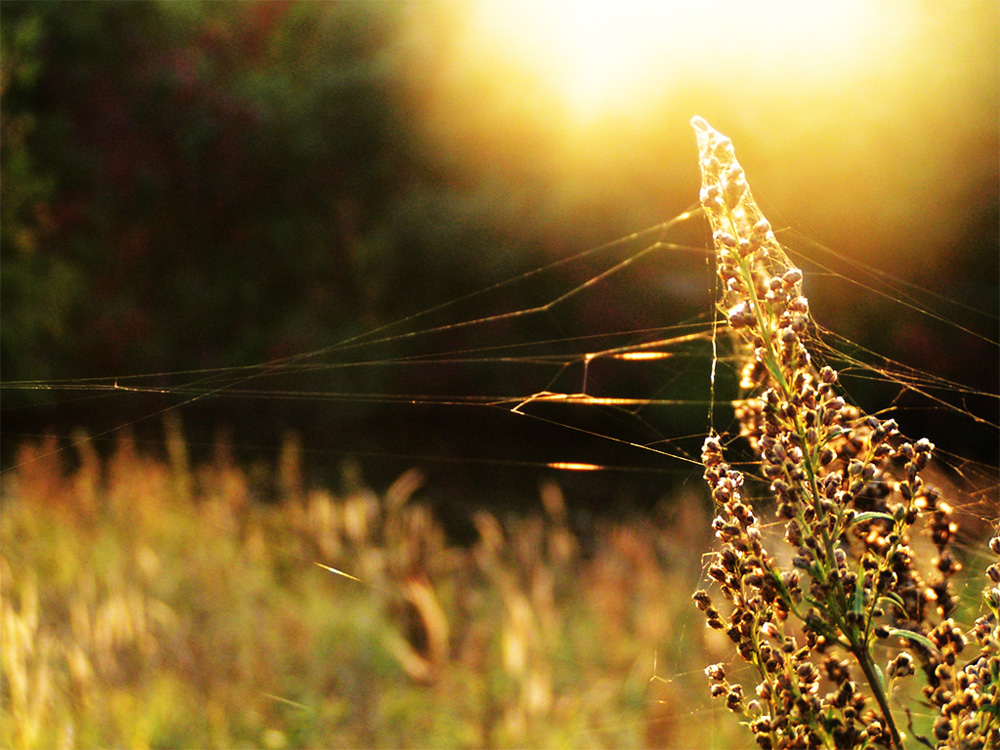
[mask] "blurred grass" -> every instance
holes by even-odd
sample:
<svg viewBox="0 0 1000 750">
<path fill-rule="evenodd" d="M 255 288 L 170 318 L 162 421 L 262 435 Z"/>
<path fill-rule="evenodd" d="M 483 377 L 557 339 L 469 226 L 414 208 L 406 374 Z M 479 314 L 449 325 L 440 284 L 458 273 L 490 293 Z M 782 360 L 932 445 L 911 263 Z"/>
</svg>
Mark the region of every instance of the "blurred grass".
<svg viewBox="0 0 1000 750">
<path fill-rule="evenodd" d="M 341 493 L 304 486 L 296 441 L 287 440 L 267 481 L 281 497 L 266 504 L 254 496 L 262 478 L 234 462 L 223 440 L 210 464 L 192 468 L 178 423 L 169 423 L 162 457 L 142 452 L 126 435 L 105 461 L 81 433 L 71 463 L 53 438 L 24 446 L 2 486 L 0 533 L 2 592 L 2 699 L 0 746 L 15 748 L 96 747 L 739 747 L 747 738 L 722 708 L 710 705 L 702 669 L 729 649 L 704 627 L 688 600 L 700 573 L 700 553 L 710 545 L 707 519 L 696 497 L 677 497 L 669 516 L 655 522 L 608 525 L 584 548 L 568 526 L 562 493 L 556 483 L 541 484 L 539 511 L 535 516 L 500 519 L 481 510 L 474 515 L 479 541 L 466 548 L 450 543 L 432 512 L 415 498 L 422 479 L 414 471 L 403 475 L 379 497 L 348 470 Z M 323 570 L 316 562 L 349 573 L 361 582 Z"/>
</svg>

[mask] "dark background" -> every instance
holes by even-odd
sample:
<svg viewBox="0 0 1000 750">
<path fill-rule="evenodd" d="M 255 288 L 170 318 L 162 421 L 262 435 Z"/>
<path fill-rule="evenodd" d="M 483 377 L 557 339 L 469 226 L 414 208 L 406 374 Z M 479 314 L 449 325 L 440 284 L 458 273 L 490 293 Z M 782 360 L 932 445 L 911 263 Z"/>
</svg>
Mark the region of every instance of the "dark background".
<svg viewBox="0 0 1000 750">
<path fill-rule="evenodd" d="M 517 353 L 570 359 L 592 348 L 572 337 L 611 333 L 597 348 L 649 340 L 648 330 L 706 319 L 710 284 L 704 253 L 676 251 L 647 258 L 609 285 L 546 314 L 471 326 L 453 324 L 546 303 L 651 242 L 653 234 L 411 321 L 410 316 L 676 216 L 696 201 L 699 177 L 690 117 L 697 112 L 733 139 L 758 199 L 803 269 L 816 320 L 826 328 L 916 370 L 963 385 L 931 392 L 995 424 L 997 388 L 998 236 L 998 11 L 993 2 L 879 4 L 853 37 L 817 43 L 810 27 L 773 29 L 763 42 L 705 17 L 694 33 L 666 26 L 658 59 L 632 76 L 643 87 L 597 114 L 567 107 L 543 65 L 535 70 L 502 37 L 476 36 L 472 3 L 4 3 L 2 7 L 2 415 L 4 468 L 20 441 L 83 426 L 110 446 L 124 424 L 153 442 L 162 436 L 158 413 L 176 404 L 194 448 L 208 452 L 218 430 L 229 430 L 242 456 L 273 456 L 287 430 L 301 434 L 311 474 L 324 482 L 345 458 L 356 458 L 376 485 L 417 464 L 446 503 L 500 502 L 531 493 L 544 464 L 555 461 L 599 462 L 613 471 L 562 476 L 571 498 L 646 506 L 677 482 L 697 476 L 688 463 L 596 436 L 608 435 L 693 455 L 708 424 L 704 403 L 627 415 L 608 410 L 538 405 L 527 420 L 504 407 L 406 403 L 405 394 L 431 394 L 452 402 L 480 394 L 529 395 L 552 387 L 560 366 L 428 360 L 447 352 L 518 345 Z M 996 466 L 998 431 L 890 384 L 846 378 L 854 396 L 870 409 L 896 398 L 905 432 L 930 436 L 948 451 Z M 595 368 L 596 392 L 705 401 L 710 361 L 705 348 L 673 361 Z M 704 230 L 688 222 L 666 238 L 705 247 Z M 231 370 L 277 361 L 316 369 Z M 561 388 L 572 393 L 580 371 L 569 369 Z M 954 326 L 916 312 L 910 304 L 926 307 Z M 99 390 L 118 381 L 142 392 Z M 448 325 L 440 334 L 399 336 Z"/>
</svg>

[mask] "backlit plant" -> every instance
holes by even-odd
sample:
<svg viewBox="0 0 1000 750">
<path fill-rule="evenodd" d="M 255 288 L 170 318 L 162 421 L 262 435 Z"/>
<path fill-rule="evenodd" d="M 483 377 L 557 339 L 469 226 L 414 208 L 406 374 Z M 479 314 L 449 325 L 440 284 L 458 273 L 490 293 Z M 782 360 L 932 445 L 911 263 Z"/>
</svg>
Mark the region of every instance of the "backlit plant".
<svg viewBox="0 0 1000 750">
<path fill-rule="evenodd" d="M 802 289 L 803 273 L 790 262 L 752 196 L 730 140 L 695 117 L 702 175 L 701 204 L 711 224 L 717 272 L 722 288 L 720 307 L 733 333 L 742 369 L 736 416 L 784 531 L 783 543 L 766 539 L 749 499 L 744 474 L 728 464 L 719 435 L 706 438 L 701 458 L 717 511 L 712 527 L 720 543 L 707 570 L 727 604 L 717 608 L 707 590 L 693 595 L 711 627 L 725 631 L 750 670 L 740 670 L 739 680 L 720 663 L 707 668 L 712 694 L 743 718 L 762 748 L 904 747 L 909 734 L 927 746 L 980 748 L 1000 746 L 998 707 L 1000 568 L 992 564 L 985 596 L 988 610 L 972 631 L 980 650 L 962 667 L 969 640 L 950 617 L 957 606 L 948 582 L 962 568 L 949 549 L 957 530 L 948 504 L 922 476 L 935 448 L 928 440 L 907 441 L 894 420 L 867 415 L 844 399 L 835 369 L 814 363 L 809 352 L 815 328 Z M 920 669 L 925 678 L 924 696 L 937 713 L 931 738 L 917 737 L 894 711 L 892 693 L 897 682 Z M 928 570 L 921 570 L 923 558 L 914 545 L 921 528 L 928 534 L 934 551 Z M 1000 554 L 1000 538 L 992 539 L 989 549 Z"/>
</svg>

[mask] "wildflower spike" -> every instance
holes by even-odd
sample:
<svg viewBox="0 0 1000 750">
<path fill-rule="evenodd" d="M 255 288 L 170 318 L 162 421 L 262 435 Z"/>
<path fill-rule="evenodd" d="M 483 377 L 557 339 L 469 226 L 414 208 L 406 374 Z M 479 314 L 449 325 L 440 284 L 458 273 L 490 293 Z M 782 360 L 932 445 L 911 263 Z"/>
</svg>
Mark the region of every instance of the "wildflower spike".
<svg viewBox="0 0 1000 750">
<path fill-rule="evenodd" d="M 836 370 L 813 365 L 810 352 L 812 324 L 801 271 L 792 265 L 755 201 L 731 141 L 698 116 L 691 121 L 698 139 L 702 177 L 701 204 L 710 223 L 722 296 L 718 303 L 728 322 L 742 360 L 741 400 L 733 402 L 742 437 L 748 440 L 784 528 L 788 554 L 770 554 L 740 473 L 727 462 L 721 442 L 714 433 L 705 440 L 702 456 L 705 477 L 718 510 L 712 525 L 720 546 L 706 570 L 731 605 L 728 615 L 714 608 L 707 593 L 699 590 L 694 600 L 712 628 L 725 630 L 742 658 L 757 670 L 759 702 L 751 709 L 739 686 L 711 673 L 713 695 L 727 697 L 727 707 L 745 716 L 761 747 L 847 747 L 877 745 L 902 748 L 903 739 L 891 709 L 884 675 L 874 661 L 874 642 L 889 624 L 905 623 L 910 651 L 892 661 L 892 679 L 909 676 L 912 657 L 931 675 L 940 665 L 940 655 L 921 645 L 935 640 L 960 643 L 961 634 L 949 619 L 935 627 L 934 617 L 948 617 L 955 605 L 947 580 L 961 568 L 946 549 L 956 532 L 949 507 L 921 477 L 934 447 L 928 440 L 901 444 L 897 423 L 864 414 L 841 396 Z M 910 533 L 920 518 L 938 550 L 931 582 L 926 584 L 909 543 Z M 819 691 L 823 675 L 834 689 L 825 695 Z M 785 570 L 777 559 L 791 560 Z"/>
</svg>

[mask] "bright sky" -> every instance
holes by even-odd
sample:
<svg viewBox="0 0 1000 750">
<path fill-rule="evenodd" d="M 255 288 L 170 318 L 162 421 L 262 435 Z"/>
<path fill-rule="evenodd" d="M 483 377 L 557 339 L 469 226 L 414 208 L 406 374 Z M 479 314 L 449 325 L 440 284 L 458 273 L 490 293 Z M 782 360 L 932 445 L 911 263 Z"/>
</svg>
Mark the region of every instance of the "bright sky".
<svg viewBox="0 0 1000 750">
<path fill-rule="evenodd" d="M 484 171 L 515 170 L 531 184 L 550 184 L 555 193 L 575 184 L 614 205 L 675 204 L 681 190 L 693 193 L 697 172 L 693 137 L 687 123 L 697 113 L 733 139 L 757 194 L 804 232 L 824 242 L 864 240 L 868 252 L 888 254 L 946 244 L 960 223 L 940 219 L 967 209 L 970 192 L 995 183 L 998 154 L 1000 21 L 995 0 L 930 3 L 887 0 L 790 1 L 481 0 L 434 7 L 451 14 L 447 23 L 428 26 L 440 59 L 421 113 L 428 132 L 448 157 Z M 854 237 L 837 236 L 850 226 Z M 568 206 L 577 198 L 560 196 Z"/>
<path fill-rule="evenodd" d="M 664 2 L 621 0 L 481 0 L 469 18 L 467 30 L 469 43 L 487 50 L 498 74 L 505 68 L 521 71 L 536 80 L 564 105 L 569 116 L 585 120 L 623 108 L 634 109 L 650 99 L 659 99 L 678 83 L 677 74 L 700 57 L 706 59 L 706 68 L 717 68 L 720 62 L 729 62 L 737 75 L 741 64 L 756 67 L 794 54 L 840 62 L 837 67 L 851 66 L 866 27 L 870 28 L 875 6 L 857 0 L 834 3 L 811 3 L 765 0 L 750 2 Z"/>
</svg>

